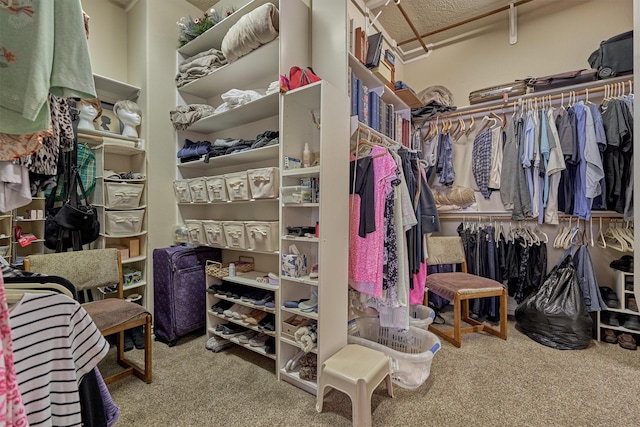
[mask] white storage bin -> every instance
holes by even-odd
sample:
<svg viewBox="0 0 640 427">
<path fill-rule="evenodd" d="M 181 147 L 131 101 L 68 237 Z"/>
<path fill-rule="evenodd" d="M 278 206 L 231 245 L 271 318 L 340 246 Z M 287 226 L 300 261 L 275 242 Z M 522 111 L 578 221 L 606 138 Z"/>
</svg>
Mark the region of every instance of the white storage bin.
<svg viewBox="0 0 640 427">
<path fill-rule="evenodd" d="M 226 242 L 226 246 L 230 248 L 243 249 L 247 249 L 245 230 L 244 222 L 238 221 L 223 221 L 223 226 Z"/>
<path fill-rule="evenodd" d="M 201 203 L 205 202 L 205 203 L 209 201 L 206 187 L 204 178 L 193 178 L 188 181 L 192 200 L 192 202 L 197 203 Z"/>
<path fill-rule="evenodd" d="M 189 242 L 194 245 L 202 245 L 206 244 L 206 240 L 205 235 L 203 229 L 202 220 L 185 220 L 185 224 L 188 230 Z"/>
<path fill-rule="evenodd" d="M 222 223 L 221 221 L 209 220 L 202 220 L 202 226 L 204 233 L 206 244 L 212 246 L 218 246 L 222 247 L 226 246 L 226 240 Z"/>
<path fill-rule="evenodd" d="M 178 203 L 190 203 L 192 200 L 188 180 L 174 180 L 174 191 L 176 199 Z"/>
<path fill-rule="evenodd" d="M 106 199 L 105 204 L 108 209 L 134 209 L 139 207 L 142 194 L 144 188 L 144 184 L 113 182 L 108 182 L 106 185 Z"/>
<path fill-rule="evenodd" d="M 209 201 L 214 202 L 222 202 L 228 200 L 227 191 L 224 175 L 217 176 L 205 177 L 205 183 L 208 195 Z"/>
<path fill-rule="evenodd" d="M 251 197 L 255 199 L 274 198 L 278 196 L 279 180 L 279 169 L 276 167 L 266 167 L 268 168 L 252 169 L 247 170 L 247 177 L 251 193 Z"/>
<path fill-rule="evenodd" d="M 140 233 L 142 227 L 145 210 L 141 209 L 142 210 L 116 211 L 107 211 L 105 214 L 106 220 L 105 229 L 105 233 L 113 236 L 124 235 L 128 235 Z"/>
<path fill-rule="evenodd" d="M 229 200 L 249 200 L 249 190 L 246 170 L 241 172 L 233 173 L 224 175 L 226 185 L 228 193 Z"/>
<path fill-rule="evenodd" d="M 292 204 L 311 203 L 311 188 L 304 186 L 287 186 L 281 188 L 282 194 L 282 204 Z"/>
<path fill-rule="evenodd" d="M 279 246 L 278 225 L 278 221 L 270 222 L 248 221 L 245 224 L 245 228 L 249 249 L 253 250 L 270 252 L 277 251 Z"/>
<path fill-rule="evenodd" d="M 358 344 L 384 352 L 391 358 L 392 381 L 403 388 L 414 389 L 423 384 L 429 376 L 431 364 L 434 356 L 441 347 L 440 341 L 436 335 L 423 329 L 410 326 L 408 331 L 380 326 L 379 318 L 361 317 L 350 322 L 349 327 L 348 344 Z"/>
</svg>

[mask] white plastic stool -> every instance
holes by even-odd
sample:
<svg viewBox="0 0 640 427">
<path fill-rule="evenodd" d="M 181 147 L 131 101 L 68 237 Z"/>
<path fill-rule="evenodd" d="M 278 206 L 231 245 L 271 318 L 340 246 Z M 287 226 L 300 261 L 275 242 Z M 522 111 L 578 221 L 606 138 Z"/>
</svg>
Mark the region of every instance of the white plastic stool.
<svg viewBox="0 0 640 427">
<path fill-rule="evenodd" d="M 319 375 L 317 402 L 316 408 L 318 412 L 322 412 L 324 389 L 329 386 L 349 395 L 352 401 L 353 427 L 371 427 L 371 397 L 373 392 L 384 379 L 386 383 L 388 395 L 393 398 L 393 393 L 389 358 L 385 353 L 356 344 L 349 344 L 330 357 L 322 364 Z"/>
</svg>

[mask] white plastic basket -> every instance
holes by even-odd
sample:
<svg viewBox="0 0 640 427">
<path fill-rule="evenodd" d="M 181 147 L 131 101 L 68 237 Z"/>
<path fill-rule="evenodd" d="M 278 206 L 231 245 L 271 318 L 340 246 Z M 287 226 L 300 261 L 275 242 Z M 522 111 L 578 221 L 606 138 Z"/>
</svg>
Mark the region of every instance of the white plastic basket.
<svg viewBox="0 0 640 427">
<path fill-rule="evenodd" d="M 435 314 L 434 310 L 429 307 L 422 305 L 411 305 L 409 315 L 409 325 L 415 327 L 427 330 L 428 326 L 432 323 L 435 318 Z"/>
<path fill-rule="evenodd" d="M 426 330 L 410 326 L 408 330 L 402 330 L 380 326 L 379 319 L 372 317 L 361 317 L 350 321 L 348 343 L 358 344 L 384 352 L 391 358 L 392 376 L 393 382 L 402 388 L 414 389 L 423 384 L 429 377 L 432 359 L 441 346 L 440 341 L 437 336 Z"/>
</svg>

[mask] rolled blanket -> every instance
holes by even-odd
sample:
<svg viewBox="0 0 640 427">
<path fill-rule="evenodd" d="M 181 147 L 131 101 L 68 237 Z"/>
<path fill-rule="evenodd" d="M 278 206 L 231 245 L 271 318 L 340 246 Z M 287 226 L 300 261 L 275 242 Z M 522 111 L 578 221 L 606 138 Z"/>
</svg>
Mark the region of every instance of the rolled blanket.
<svg viewBox="0 0 640 427">
<path fill-rule="evenodd" d="M 278 36 L 279 26 L 279 12 L 275 5 L 271 3 L 267 3 L 242 16 L 228 31 L 223 39 L 221 49 L 229 63 L 233 62 L 257 48 L 273 40 Z"/>
<path fill-rule="evenodd" d="M 170 111 L 170 118 L 176 130 L 186 130 L 191 125 L 200 119 L 214 114 L 214 108 L 205 104 L 192 104 L 184 106 L 179 106 L 174 110 Z"/>
</svg>

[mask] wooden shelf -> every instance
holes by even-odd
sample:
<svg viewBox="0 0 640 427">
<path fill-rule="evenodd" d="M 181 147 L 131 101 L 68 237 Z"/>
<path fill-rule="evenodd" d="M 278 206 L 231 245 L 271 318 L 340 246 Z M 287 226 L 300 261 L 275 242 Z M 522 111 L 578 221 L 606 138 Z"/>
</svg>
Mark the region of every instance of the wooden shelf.
<svg viewBox="0 0 640 427">
<path fill-rule="evenodd" d="M 235 344 L 248 349 L 274 360 L 276 359 L 276 355 L 267 353 L 266 352 L 264 347 L 254 347 L 247 344 L 232 341 L 230 339 L 238 336 L 242 334 L 242 332 L 237 334 L 229 335 L 224 335 L 216 331 L 212 327 L 207 330 L 212 334 L 222 338 L 230 341 Z"/>
<path fill-rule="evenodd" d="M 297 349 L 302 349 L 300 345 L 301 344 L 299 344 L 293 340 L 281 335 L 280 340 L 285 343 L 292 346 L 299 348 Z M 317 347 L 314 347 L 310 352 L 317 354 Z"/>
<path fill-rule="evenodd" d="M 242 204 L 247 203 L 253 203 L 274 202 L 279 201 L 279 198 L 274 198 L 270 199 L 257 199 L 225 201 L 205 202 L 178 202 L 178 206 L 196 206 L 217 205 Z"/>
<path fill-rule="evenodd" d="M 124 265 L 146 260 L 147 258 L 147 256 L 146 255 L 142 255 L 140 256 L 127 258 L 122 260 L 122 264 Z"/>
<path fill-rule="evenodd" d="M 313 166 L 313 167 L 285 170 L 281 171 L 281 177 L 318 177 L 320 173 L 320 166 Z"/>
<path fill-rule="evenodd" d="M 320 280 L 316 279 L 310 279 L 309 275 L 307 275 L 297 278 L 293 277 L 283 276 L 281 274 L 280 279 L 283 280 L 294 282 L 301 283 L 313 286 L 318 286 Z"/>
<path fill-rule="evenodd" d="M 409 106 L 395 93 L 381 81 L 363 64 L 350 53 L 348 55 L 348 63 L 355 75 L 362 81 L 364 85 L 368 87 L 370 91 L 373 90 L 378 93 L 383 101 L 389 104 L 393 104 L 395 108 L 396 112 L 403 110 L 410 110 Z"/>
<path fill-rule="evenodd" d="M 280 376 L 288 381 L 293 382 L 295 385 L 312 394 L 317 394 L 317 383 L 312 381 L 304 380 L 299 377 L 299 372 L 287 372 L 284 368 L 280 368 Z"/>
<path fill-rule="evenodd" d="M 226 276 L 222 278 L 222 280 L 240 284 L 249 286 L 261 289 L 274 291 L 280 288 L 278 285 L 272 285 L 268 283 L 260 282 L 256 281 L 256 277 L 263 277 L 268 275 L 268 273 L 259 272 L 255 271 L 239 274 L 235 276 Z"/>
<path fill-rule="evenodd" d="M 106 102 L 113 104 L 120 100 L 136 100 L 138 97 L 140 92 L 140 88 L 103 76 L 97 74 L 93 74 L 96 90 L 98 93 L 100 100 Z"/>
<path fill-rule="evenodd" d="M 270 336 L 275 337 L 276 335 L 275 331 L 264 331 L 255 326 L 234 318 L 229 318 L 223 315 L 217 313 L 210 309 L 207 309 L 208 314 L 216 317 L 222 320 L 234 323 L 254 331 L 265 334 Z"/>
<path fill-rule="evenodd" d="M 242 301 L 244 300 L 229 297 L 217 294 L 209 294 L 221 300 L 225 300 L 231 302 L 254 309 L 256 309 L 270 313 L 275 314 L 276 311 L 275 308 L 268 308 L 264 306 L 257 306 L 254 304 L 247 301 Z"/>
<path fill-rule="evenodd" d="M 317 320 L 318 318 L 318 314 L 312 311 L 313 312 L 304 312 L 299 309 L 292 308 L 288 308 L 283 306 L 280 309 L 281 311 L 289 313 L 296 315 L 299 315 L 308 318 Z"/>
<path fill-rule="evenodd" d="M 298 203 L 284 204 L 283 202 L 282 207 L 285 208 L 316 208 L 320 206 L 320 204 L 318 203 Z"/>
</svg>

